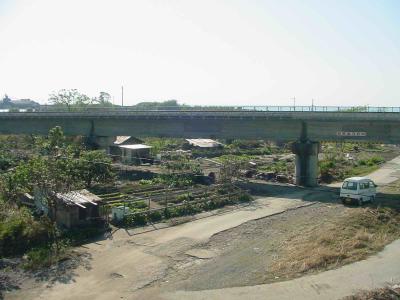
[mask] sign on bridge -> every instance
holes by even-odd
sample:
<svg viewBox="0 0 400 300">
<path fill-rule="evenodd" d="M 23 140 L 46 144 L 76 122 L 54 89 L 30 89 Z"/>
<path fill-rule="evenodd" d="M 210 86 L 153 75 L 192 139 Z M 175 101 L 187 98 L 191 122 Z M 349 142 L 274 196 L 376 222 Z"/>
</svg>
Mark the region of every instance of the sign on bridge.
<svg viewBox="0 0 400 300">
<path fill-rule="evenodd" d="M 343 131 L 339 131 L 335 134 L 338 136 L 349 137 L 363 137 L 367 136 L 367 132 L 351 132 Z"/>
</svg>

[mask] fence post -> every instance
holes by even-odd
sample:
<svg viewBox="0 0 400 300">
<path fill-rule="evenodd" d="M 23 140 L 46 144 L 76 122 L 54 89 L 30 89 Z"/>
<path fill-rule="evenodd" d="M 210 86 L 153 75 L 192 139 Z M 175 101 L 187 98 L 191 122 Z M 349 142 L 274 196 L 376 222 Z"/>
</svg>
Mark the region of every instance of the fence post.
<svg viewBox="0 0 400 300">
<path fill-rule="evenodd" d="M 123 204 L 124 202 L 123 211 L 123 220 L 124 220 L 126 212 L 126 208 L 125 207 L 126 202 L 124 199 Z"/>
<path fill-rule="evenodd" d="M 168 208 L 168 199 L 167 194 L 166 192 L 165 203 L 165 208 Z"/>
</svg>

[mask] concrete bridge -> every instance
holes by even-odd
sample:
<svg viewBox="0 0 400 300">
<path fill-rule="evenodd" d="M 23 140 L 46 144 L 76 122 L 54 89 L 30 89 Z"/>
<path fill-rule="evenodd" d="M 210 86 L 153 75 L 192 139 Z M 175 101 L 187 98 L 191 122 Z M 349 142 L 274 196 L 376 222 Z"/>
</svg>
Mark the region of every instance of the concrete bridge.
<svg viewBox="0 0 400 300">
<path fill-rule="evenodd" d="M 292 151 L 296 154 L 296 182 L 301 185 L 316 186 L 318 170 L 318 150 L 320 141 L 351 141 L 376 142 L 400 144 L 400 109 L 389 108 L 372 110 L 338 109 L 333 111 L 329 109 L 319 109 L 315 108 L 299 111 L 297 107 L 292 110 L 242 109 L 195 110 L 197 109 L 183 110 L 141 111 L 124 109 L 98 110 L 79 112 L 56 111 L 16 112 L 0 112 L 0 134 L 47 134 L 50 128 L 61 125 L 66 135 L 81 135 L 95 138 L 100 142 L 110 140 L 106 138 L 121 135 L 127 135 L 139 137 L 154 136 L 159 137 L 206 138 L 226 138 L 259 139 L 294 142 Z"/>
</svg>

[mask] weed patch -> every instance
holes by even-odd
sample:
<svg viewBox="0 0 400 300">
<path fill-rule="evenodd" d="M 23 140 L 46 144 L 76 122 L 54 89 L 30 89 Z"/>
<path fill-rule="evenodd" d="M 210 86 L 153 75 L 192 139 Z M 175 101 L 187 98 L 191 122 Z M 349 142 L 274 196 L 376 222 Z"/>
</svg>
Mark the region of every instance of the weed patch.
<svg viewBox="0 0 400 300">
<path fill-rule="evenodd" d="M 270 269 L 274 276 L 286 278 L 292 278 L 314 271 L 320 271 L 335 268 L 345 264 L 363 259 L 372 254 L 382 250 L 387 244 L 400 237 L 400 215 L 398 211 L 388 208 L 357 208 L 349 211 L 346 215 L 331 223 L 313 229 L 313 231 L 293 237 L 285 243 L 280 256 L 273 262 Z"/>
</svg>

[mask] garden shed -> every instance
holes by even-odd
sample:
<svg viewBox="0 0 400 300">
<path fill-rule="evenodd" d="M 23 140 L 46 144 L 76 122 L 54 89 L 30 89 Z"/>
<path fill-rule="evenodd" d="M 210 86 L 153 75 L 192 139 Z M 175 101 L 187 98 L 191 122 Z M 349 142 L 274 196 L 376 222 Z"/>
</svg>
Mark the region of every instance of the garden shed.
<svg viewBox="0 0 400 300">
<path fill-rule="evenodd" d="M 102 199 L 85 189 L 81 190 L 73 191 L 66 193 L 58 193 L 55 195 L 57 200 L 57 211 L 51 211 L 46 204 L 46 202 L 41 193 L 35 193 L 35 205 L 40 212 L 54 216 L 58 225 L 68 228 L 83 225 L 87 225 L 95 221 L 100 219 L 99 208 L 99 201 Z"/>
<path fill-rule="evenodd" d="M 149 162 L 151 146 L 145 145 L 143 143 L 140 139 L 130 136 L 117 136 L 113 145 L 109 149 L 110 154 L 114 157 L 114 160 L 118 160 L 122 162 L 122 163 L 126 163 L 131 164 L 131 163 L 138 164 Z"/>
<path fill-rule="evenodd" d="M 141 144 L 137 144 L 133 145 L 124 145 L 118 146 L 121 148 L 122 152 L 121 157 L 121 161 L 124 163 L 129 163 L 140 164 L 149 162 L 150 158 L 150 150 L 152 147 L 147 145 Z"/>
</svg>

